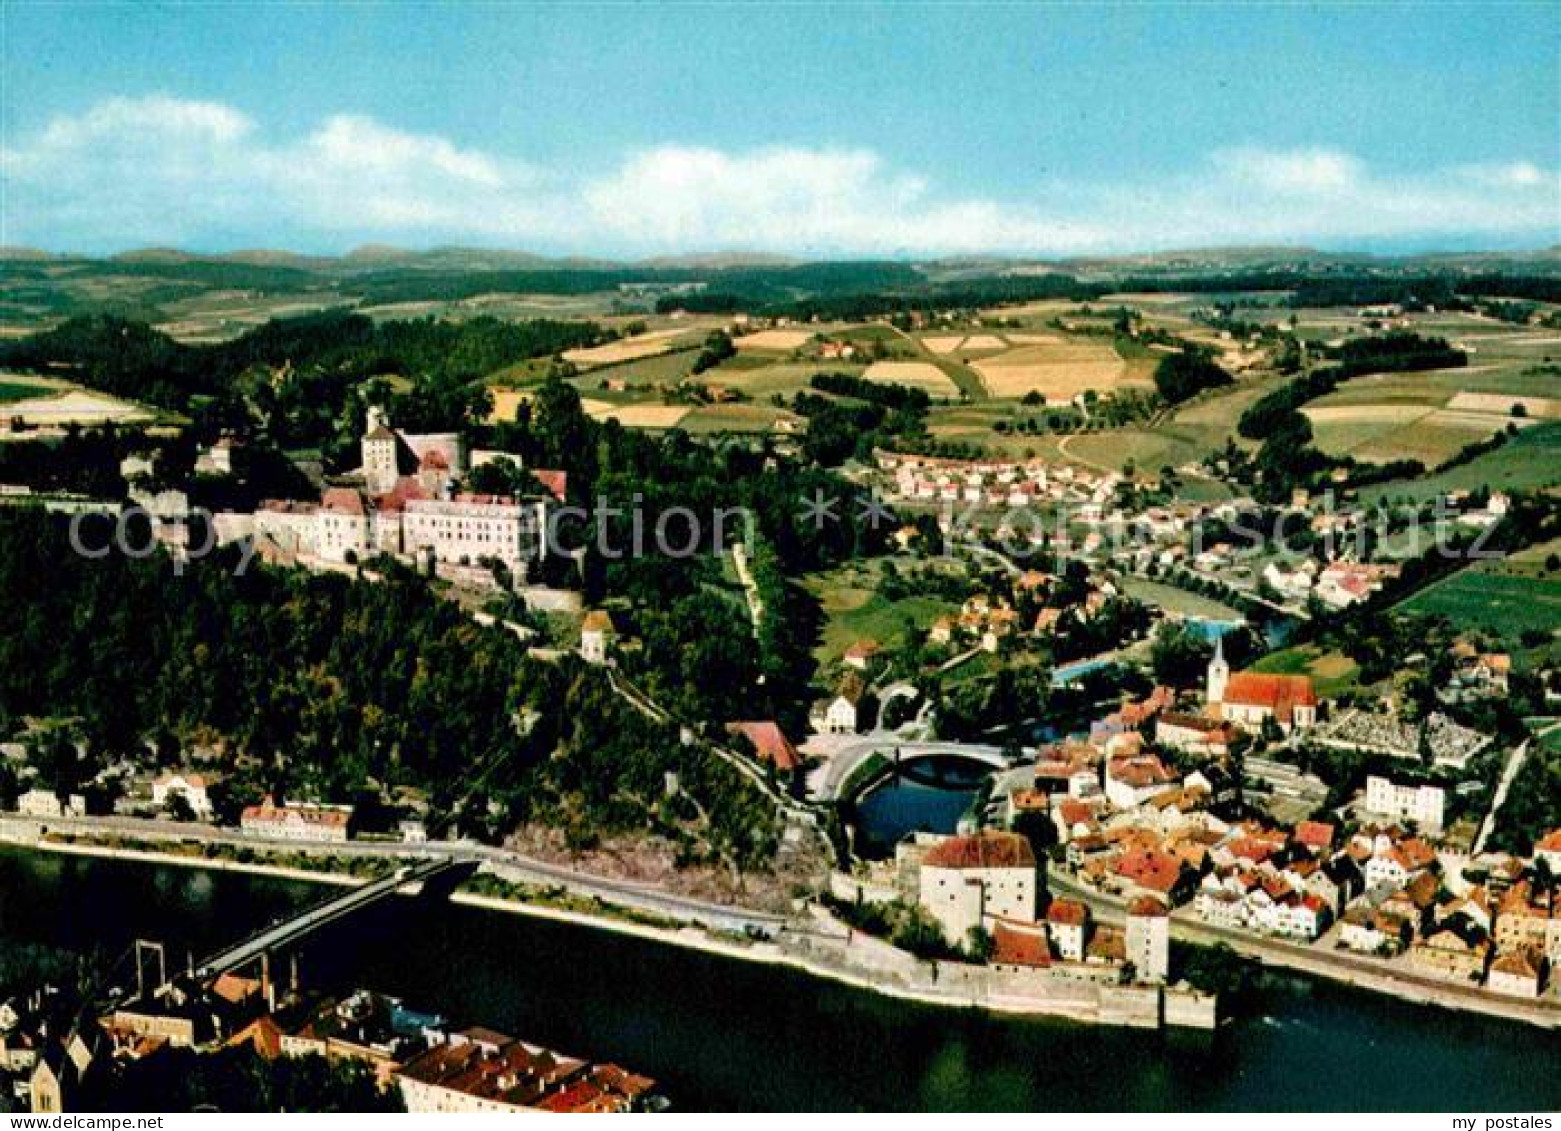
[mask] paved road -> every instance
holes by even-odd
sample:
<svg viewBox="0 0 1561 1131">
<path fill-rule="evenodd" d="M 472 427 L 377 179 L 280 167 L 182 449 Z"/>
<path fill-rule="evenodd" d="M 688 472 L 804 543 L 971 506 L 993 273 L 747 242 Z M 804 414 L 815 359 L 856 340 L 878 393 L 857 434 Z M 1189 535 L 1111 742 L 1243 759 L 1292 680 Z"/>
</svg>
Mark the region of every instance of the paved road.
<svg viewBox="0 0 1561 1131">
<path fill-rule="evenodd" d="M 1414 972 L 1398 962 L 1347 953 L 1262 936 L 1246 930 L 1220 927 L 1203 922 L 1188 905 L 1170 913 L 1173 938 L 1206 945 L 1224 943 L 1241 955 L 1420 1003 L 1481 1012 L 1561 1029 L 1561 1001 L 1552 998 L 1533 1001 L 1504 997 L 1472 985 L 1466 985 Z M 1119 924 L 1125 917 L 1125 901 L 1084 886 L 1070 876 L 1052 870 L 1046 880 L 1052 890 L 1086 902 L 1097 920 Z"/>
<path fill-rule="evenodd" d="M 340 844 L 304 842 L 249 836 L 234 828 L 126 817 L 102 817 L 31 819 L 7 814 L 8 819 L 75 835 L 114 834 L 130 837 L 226 844 L 277 851 L 394 859 L 444 858 L 476 860 L 500 866 L 519 876 L 522 882 L 561 886 L 573 893 L 682 920 L 699 922 L 725 929 L 775 931 L 786 919 L 782 916 L 674 894 L 652 884 L 595 875 L 570 866 L 540 860 L 498 847 L 467 842 L 433 841 L 416 844 L 374 841 L 352 841 Z"/>
</svg>

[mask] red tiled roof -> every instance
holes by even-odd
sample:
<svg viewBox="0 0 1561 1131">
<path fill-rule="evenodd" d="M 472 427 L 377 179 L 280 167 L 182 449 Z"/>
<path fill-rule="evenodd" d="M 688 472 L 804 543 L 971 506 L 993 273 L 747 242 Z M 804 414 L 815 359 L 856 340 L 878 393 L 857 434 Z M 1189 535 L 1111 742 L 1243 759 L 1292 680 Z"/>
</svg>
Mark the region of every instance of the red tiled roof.
<svg viewBox="0 0 1561 1131">
<path fill-rule="evenodd" d="M 1159 720 L 1162 725 L 1171 728 L 1191 730 L 1208 736 L 1225 730 L 1227 726 L 1223 722 L 1196 715 L 1185 713 L 1169 712 L 1161 715 Z"/>
<path fill-rule="evenodd" d="M 1048 922 L 1068 926 L 1083 926 L 1087 921 L 1089 913 L 1086 905 L 1080 901 L 1063 898 L 1052 899 L 1046 917 Z"/>
<path fill-rule="evenodd" d="M 1538 967 L 1529 951 L 1525 949 L 1503 952 L 1492 963 L 1491 972 L 1535 980 L 1538 976 Z"/>
<path fill-rule="evenodd" d="M 1182 863 L 1177 857 L 1155 850 L 1138 848 L 1127 852 L 1118 860 L 1115 870 L 1118 874 L 1145 888 L 1164 893 L 1172 890 L 1180 878 Z"/>
<path fill-rule="evenodd" d="M 927 866 L 956 869 L 975 868 L 1034 868 L 1036 862 L 1030 843 L 1025 837 L 1011 833 L 989 831 L 974 835 L 953 837 L 933 847 L 925 856 L 923 862 Z"/>
<path fill-rule="evenodd" d="M 613 633 L 616 629 L 609 613 L 604 610 L 593 610 L 588 612 L 582 623 L 582 632 L 590 632 Z"/>
<path fill-rule="evenodd" d="M 426 500 L 429 496 L 415 478 L 407 476 L 398 477 L 394 486 L 390 492 L 375 499 L 376 509 L 387 512 L 396 512 L 404 510 L 407 502 L 418 500 Z"/>
<path fill-rule="evenodd" d="M 1321 822 L 1307 820 L 1299 823 L 1295 828 L 1294 839 L 1300 844 L 1313 849 L 1325 849 L 1331 846 L 1335 833 L 1334 825 Z"/>
<path fill-rule="evenodd" d="M 1244 705 L 1266 707 L 1281 717 L 1288 717 L 1296 707 L 1309 706 L 1315 707 L 1318 701 L 1312 680 L 1308 676 L 1243 672 L 1230 675 L 1221 702 Z"/>
<path fill-rule="evenodd" d="M 1229 847 L 1232 854 L 1255 863 L 1261 863 L 1273 855 L 1276 849 L 1274 845 L 1266 840 L 1246 836 L 1233 841 Z"/>
<path fill-rule="evenodd" d="M 743 734 L 753 746 L 760 760 L 772 763 L 780 770 L 789 771 L 800 765 L 802 760 L 798 752 L 774 721 L 758 720 L 727 723 L 728 734 Z"/>
<path fill-rule="evenodd" d="M 321 508 L 332 512 L 356 515 L 363 515 L 365 511 L 362 497 L 357 491 L 349 488 L 327 488 L 322 497 Z"/>
<path fill-rule="evenodd" d="M 174 771 L 161 774 L 156 780 L 157 785 L 167 785 L 175 781 L 180 781 L 195 789 L 205 789 L 208 783 L 206 777 L 197 773 L 186 774 Z"/>
<path fill-rule="evenodd" d="M 1561 827 L 1551 831 L 1536 843 L 1535 847 L 1536 851 L 1561 852 Z"/>
<path fill-rule="evenodd" d="M 241 816 L 241 824 L 285 824 L 294 822 L 331 827 L 343 827 L 350 823 L 351 811 L 308 805 L 275 805 L 265 801 L 262 805 L 245 807 Z"/>
<path fill-rule="evenodd" d="M 1142 895 L 1132 901 L 1127 908 L 1129 915 L 1143 917 L 1164 917 L 1168 915 L 1167 907 L 1158 899 L 1148 895 Z"/>
<path fill-rule="evenodd" d="M 1025 811 L 1045 811 L 1049 808 L 1050 796 L 1048 792 L 1042 789 L 1030 788 L 1021 788 L 1013 791 L 1009 794 L 1009 803 L 1015 809 Z"/>
<path fill-rule="evenodd" d="M 1060 811 L 1064 822 L 1069 826 L 1090 821 L 1095 815 L 1095 809 L 1084 801 L 1073 798 L 1067 798 L 1061 802 Z"/>
<path fill-rule="evenodd" d="M 992 932 L 994 947 L 990 960 L 993 964 L 1040 967 L 1048 967 L 1051 962 L 1050 946 L 1044 929 L 1039 927 L 1027 928 L 1018 927 L 1001 920 L 995 920 Z"/>
<path fill-rule="evenodd" d="M 536 469 L 532 471 L 533 477 L 550 493 L 558 500 L 562 501 L 566 498 L 567 490 L 567 472 L 562 470 Z"/>
<path fill-rule="evenodd" d="M 1171 783 L 1178 779 L 1157 757 L 1150 755 L 1140 755 L 1128 758 L 1114 758 L 1108 762 L 1108 774 L 1111 778 L 1136 788 Z"/>
</svg>

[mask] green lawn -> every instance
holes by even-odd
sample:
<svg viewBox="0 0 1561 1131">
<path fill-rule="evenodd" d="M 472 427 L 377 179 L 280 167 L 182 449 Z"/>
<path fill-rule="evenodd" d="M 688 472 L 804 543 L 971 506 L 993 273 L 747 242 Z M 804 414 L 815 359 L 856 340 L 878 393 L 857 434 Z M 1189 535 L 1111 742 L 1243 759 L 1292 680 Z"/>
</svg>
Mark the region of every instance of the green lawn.
<svg viewBox="0 0 1561 1131">
<path fill-rule="evenodd" d="M 932 597 L 914 596 L 891 602 L 877 594 L 879 562 L 851 564 L 827 573 L 810 575 L 803 583 L 819 600 L 825 618 L 822 639 L 816 651 L 820 663 L 825 665 L 837 662 L 848 647 L 858 640 L 871 639 L 891 648 L 904 644 L 912 630 L 925 630 L 940 616 L 957 612 L 958 605 Z M 901 566 L 911 559 L 899 559 Z"/>
<path fill-rule="evenodd" d="M 1139 600 L 1174 613 L 1215 620 L 1238 621 L 1245 619 L 1240 612 L 1215 600 L 1169 585 L 1137 577 L 1125 577 L 1120 585 L 1126 594 Z"/>
<path fill-rule="evenodd" d="M 27 383 L 25 378 L 18 380 L 8 379 L 0 379 L 0 402 L 19 401 L 51 392 L 51 387 L 41 384 Z"/>
</svg>

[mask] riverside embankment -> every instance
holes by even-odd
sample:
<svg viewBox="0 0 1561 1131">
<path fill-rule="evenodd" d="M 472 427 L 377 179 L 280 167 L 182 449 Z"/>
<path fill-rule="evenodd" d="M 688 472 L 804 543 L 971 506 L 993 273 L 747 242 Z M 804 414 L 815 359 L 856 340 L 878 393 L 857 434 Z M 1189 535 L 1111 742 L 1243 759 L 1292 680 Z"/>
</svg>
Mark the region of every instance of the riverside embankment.
<svg viewBox="0 0 1561 1131">
<path fill-rule="evenodd" d="M 635 932 L 457 904 L 424 905 L 395 899 L 304 944 L 298 960 L 305 984 L 336 992 L 369 985 L 465 1024 L 481 1024 L 578 1055 L 615 1061 L 657 1078 L 679 1110 L 1341 1110 L 1558 1109 L 1561 1081 L 1548 1067 L 1561 1059 L 1561 1036 L 1533 1028 L 1423 1008 L 1278 970 L 1259 976 L 1244 1010 L 1214 1034 L 1080 1024 L 973 1009 L 952 1009 L 864 991 L 788 967 L 640 937 Z M 135 937 L 164 937 L 171 956 L 206 952 L 320 899 L 320 887 L 279 877 L 0 848 L 0 945 L 31 941 L 118 953 Z"/>
</svg>

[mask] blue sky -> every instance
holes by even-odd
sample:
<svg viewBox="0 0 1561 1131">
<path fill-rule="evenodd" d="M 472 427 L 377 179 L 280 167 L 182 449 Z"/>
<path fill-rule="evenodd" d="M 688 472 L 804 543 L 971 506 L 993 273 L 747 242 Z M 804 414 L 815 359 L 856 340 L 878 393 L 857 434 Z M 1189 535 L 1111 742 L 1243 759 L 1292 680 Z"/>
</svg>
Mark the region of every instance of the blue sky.
<svg viewBox="0 0 1561 1131">
<path fill-rule="evenodd" d="M 91 252 L 162 243 L 214 251 L 263 245 L 336 252 L 369 240 L 410 246 L 455 243 L 623 255 L 738 248 L 812 254 L 1083 253 L 1264 242 L 1343 247 L 1531 246 L 1561 242 L 1561 24 L 1555 4 L 1389 5 L 594 5 L 34 4 L 9 0 L 2 9 L 3 242 Z"/>
</svg>

